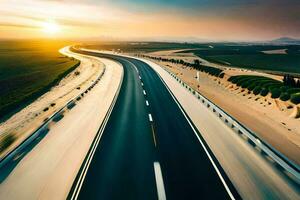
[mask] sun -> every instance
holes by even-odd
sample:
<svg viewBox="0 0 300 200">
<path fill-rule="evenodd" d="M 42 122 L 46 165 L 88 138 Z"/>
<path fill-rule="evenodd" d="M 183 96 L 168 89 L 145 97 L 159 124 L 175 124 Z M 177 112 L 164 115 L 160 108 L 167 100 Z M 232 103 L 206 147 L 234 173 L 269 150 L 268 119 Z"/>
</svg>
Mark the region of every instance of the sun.
<svg viewBox="0 0 300 200">
<path fill-rule="evenodd" d="M 42 27 L 44 32 L 48 34 L 55 34 L 59 32 L 60 31 L 60 27 L 55 21 L 51 20 L 51 21 L 44 22 Z"/>
</svg>

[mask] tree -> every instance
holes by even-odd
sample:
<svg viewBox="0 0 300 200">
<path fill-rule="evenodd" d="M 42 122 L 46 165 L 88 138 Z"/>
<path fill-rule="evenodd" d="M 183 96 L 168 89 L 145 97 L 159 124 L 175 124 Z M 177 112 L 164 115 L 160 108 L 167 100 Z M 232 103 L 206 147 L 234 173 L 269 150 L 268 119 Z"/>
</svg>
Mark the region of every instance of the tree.
<svg viewBox="0 0 300 200">
<path fill-rule="evenodd" d="M 197 59 L 195 59 L 194 62 L 194 64 L 196 67 L 200 65 L 200 61 Z"/>
<path fill-rule="evenodd" d="M 300 88 L 300 80 L 298 79 L 296 83 L 296 87 Z"/>
<path fill-rule="evenodd" d="M 297 87 L 297 83 L 298 84 L 295 79 L 292 75 L 286 74 L 285 76 L 284 74 L 283 80 L 283 84 L 287 86 L 296 87 Z"/>
</svg>

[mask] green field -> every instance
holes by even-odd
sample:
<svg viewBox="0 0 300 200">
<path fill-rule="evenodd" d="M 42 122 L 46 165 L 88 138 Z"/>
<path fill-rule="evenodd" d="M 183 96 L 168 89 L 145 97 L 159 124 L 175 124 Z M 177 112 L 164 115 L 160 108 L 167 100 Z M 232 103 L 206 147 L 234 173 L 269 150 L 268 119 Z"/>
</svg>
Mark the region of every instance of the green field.
<svg viewBox="0 0 300 200">
<path fill-rule="evenodd" d="M 191 52 L 198 56 L 203 58 L 209 61 L 226 65 L 237 67 L 252 69 L 271 71 L 278 72 L 283 72 L 296 73 L 300 74 L 300 46 L 292 45 L 283 46 L 263 45 L 246 45 L 224 44 L 209 44 L 214 48 L 210 48 L 195 50 L 187 50 L 181 52 Z M 278 49 L 287 49 L 287 54 L 266 54 L 261 51 L 270 50 L 275 50 Z"/>
<path fill-rule="evenodd" d="M 146 53 L 165 50 L 175 50 L 197 48 L 205 48 L 208 46 L 206 45 L 199 44 L 185 43 L 177 43 L 157 42 L 113 42 L 99 43 L 95 42 L 97 43 L 88 43 L 84 45 L 84 47 L 93 49 L 110 50 L 118 50 L 118 49 L 124 52 L 125 52 Z"/>
<path fill-rule="evenodd" d="M 164 50 L 174 50 L 187 49 L 180 52 L 192 53 L 209 61 L 221 64 L 237 67 L 277 72 L 286 72 L 300 74 L 300 45 L 257 45 L 249 44 L 227 43 L 205 43 L 201 44 L 193 43 L 177 43 L 155 42 L 107 42 L 105 43 L 90 43 L 85 45 L 84 47 L 95 49 L 110 50 L 119 50 L 125 52 L 146 53 Z M 277 49 L 287 49 L 287 54 L 266 54 L 261 51 L 273 50 Z"/>
<path fill-rule="evenodd" d="M 78 61 L 64 56 L 59 53 L 58 50 L 66 45 L 66 42 L 48 41 L 0 41 L 0 119 L 2 120 L 6 118 L 11 114 L 31 102 L 59 82 L 60 79 L 71 71 L 75 69 L 78 64 Z"/>
</svg>

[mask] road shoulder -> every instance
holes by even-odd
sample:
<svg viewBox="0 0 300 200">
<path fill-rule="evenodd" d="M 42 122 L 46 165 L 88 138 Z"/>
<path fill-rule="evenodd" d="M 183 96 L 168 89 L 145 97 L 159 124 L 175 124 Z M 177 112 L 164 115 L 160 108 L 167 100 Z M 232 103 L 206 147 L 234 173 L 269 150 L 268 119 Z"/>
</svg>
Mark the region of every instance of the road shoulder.
<svg viewBox="0 0 300 200">
<path fill-rule="evenodd" d="M 0 199 L 64 199 L 66 198 L 78 172 L 94 138 L 107 112 L 122 81 L 123 69 L 121 65 L 113 61 L 105 59 L 97 58 L 96 60 L 103 63 L 107 68 L 100 82 L 79 101 L 74 108 L 65 113 L 63 118 L 56 123 L 52 123 L 49 131 L 43 139 L 21 160 L 16 159 L 17 164 L 6 179 L 0 184 Z"/>
</svg>

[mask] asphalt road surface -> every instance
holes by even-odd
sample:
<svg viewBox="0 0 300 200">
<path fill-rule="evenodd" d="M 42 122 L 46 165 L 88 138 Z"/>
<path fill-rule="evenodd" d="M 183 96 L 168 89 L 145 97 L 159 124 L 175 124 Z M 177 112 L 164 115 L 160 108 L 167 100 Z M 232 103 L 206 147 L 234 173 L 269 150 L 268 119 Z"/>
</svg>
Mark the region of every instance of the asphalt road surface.
<svg viewBox="0 0 300 200">
<path fill-rule="evenodd" d="M 153 69 L 144 62 L 131 58 L 127 58 L 116 55 L 110 55 L 80 51 L 80 53 L 112 59 L 121 63 L 124 68 L 124 78 L 119 95 L 91 161 L 78 192 L 78 199 L 196 199 L 223 199 L 240 198 L 236 191 L 213 156 L 209 160 L 208 153 L 200 143 L 192 124 L 188 120 L 162 81 Z M 77 178 L 68 197 L 74 197 L 74 188 L 77 183 Z"/>
</svg>

